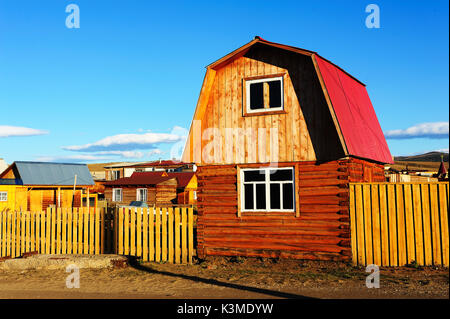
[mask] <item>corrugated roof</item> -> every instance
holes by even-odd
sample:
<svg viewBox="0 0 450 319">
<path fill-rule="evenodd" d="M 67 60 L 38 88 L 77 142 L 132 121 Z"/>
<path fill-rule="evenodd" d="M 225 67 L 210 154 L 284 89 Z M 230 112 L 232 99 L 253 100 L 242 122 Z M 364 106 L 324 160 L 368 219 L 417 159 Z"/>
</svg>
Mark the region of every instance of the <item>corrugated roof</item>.
<svg viewBox="0 0 450 319">
<path fill-rule="evenodd" d="M 192 178 L 194 174 L 193 172 L 175 172 L 171 173 L 159 172 L 134 172 L 131 176 L 126 178 L 122 178 L 104 183 L 105 186 L 134 185 L 156 185 L 162 182 L 175 178 L 177 179 L 178 187 L 186 187 L 189 182 Z"/>
<path fill-rule="evenodd" d="M 66 186 L 73 185 L 75 174 L 77 177 L 76 185 L 94 185 L 94 182 L 86 164 L 60 163 L 38 162 L 32 162 L 18 161 L 13 163 L 17 169 L 23 184 L 24 185 L 51 185 Z"/>
</svg>

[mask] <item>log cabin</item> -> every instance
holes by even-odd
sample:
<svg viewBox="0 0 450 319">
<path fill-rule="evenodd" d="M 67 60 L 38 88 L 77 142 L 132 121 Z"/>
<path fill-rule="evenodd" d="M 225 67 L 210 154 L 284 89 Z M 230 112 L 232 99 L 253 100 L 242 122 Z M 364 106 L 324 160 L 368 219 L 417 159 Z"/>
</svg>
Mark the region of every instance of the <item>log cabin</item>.
<svg viewBox="0 0 450 319">
<path fill-rule="evenodd" d="M 58 207 L 78 207 L 82 206 L 83 198 L 83 191 L 95 184 L 88 169 L 85 164 L 16 161 L 12 164 L 0 174 L 0 210 L 7 209 L 21 211 L 45 211 L 49 206 Z M 96 197 L 94 197 L 94 203 L 96 203 Z"/>
<path fill-rule="evenodd" d="M 208 65 L 183 154 L 182 161 L 196 163 L 198 206 L 197 251 L 200 258 L 214 255 L 328 260 L 349 260 L 351 256 L 351 245 L 349 215 L 349 182 L 384 182 L 384 164 L 393 162 L 391 155 L 364 84 L 338 66 L 312 51 L 267 41 L 256 36 L 252 41 Z"/>
<path fill-rule="evenodd" d="M 104 183 L 105 189 L 105 196 L 110 206 L 116 205 L 120 206 L 124 205 L 128 205 L 133 201 L 141 201 L 146 202 L 148 206 L 165 206 L 175 204 L 194 204 L 194 201 L 189 201 L 189 199 L 194 197 L 193 191 L 196 192 L 197 180 L 193 172 L 186 172 L 168 173 L 164 171 L 162 172 L 135 172 L 129 177 L 122 178 L 112 181 L 108 181 Z M 184 201 L 178 203 L 179 199 Z"/>
</svg>

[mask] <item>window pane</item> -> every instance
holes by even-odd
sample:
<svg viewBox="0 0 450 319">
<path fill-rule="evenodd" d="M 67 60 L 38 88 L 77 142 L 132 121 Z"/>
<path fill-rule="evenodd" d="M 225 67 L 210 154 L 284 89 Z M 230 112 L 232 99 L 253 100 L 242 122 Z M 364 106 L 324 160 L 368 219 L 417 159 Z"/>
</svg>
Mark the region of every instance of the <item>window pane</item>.
<svg viewBox="0 0 450 319">
<path fill-rule="evenodd" d="M 287 184 L 283 184 L 283 209 L 293 209 L 294 202 L 293 197 L 293 184 L 289 183 Z"/>
<path fill-rule="evenodd" d="M 250 108 L 251 110 L 264 108 L 263 87 L 263 83 L 261 82 L 259 83 L 251 83 L 250 86 Z"/>
<path fill-rule="evenodd" d="M 280 196 L 280 184 L 271 184 L 270 187 L 270 201 L 271 209 L 281 209 Z"/>
<path fill-rule="evenodd" d="M 270 170 L 270 174 L 269 176 L 271 181 L 292 181 L 293 179 L 292 174 L 293 170 L 291 169 L 281 169 L 277 170 Z"/>
<path fill-rule="evenodd" d="M 265 171 L 263 170 L 252 170 L 248 171 L 244 171 L 244 180 L 245 182 L 260 181 L 265 181 Z"/>
<path fill-rule="evenodd" d="M 245 209 L 253 209 L 253 203 L 254 199 L 253 194 L 253 184 L 245 184 L 244 187 L 244 203 Z"/>
<path fill-rule="evenodd" d="M 257 209 L 266 209 L 266 188 L 265 184 L 256 184 L 256 203 Z"/>
<path fill-rule="evenodd" d="M 282 81 L 278 80 L 276 81 L 272 81 L 268 82 L 269 86 L 270 98 L 270 105 L 269 103 L 270 108 L 276 108 L 281 107 L 281 82 Z"/>
</svg>

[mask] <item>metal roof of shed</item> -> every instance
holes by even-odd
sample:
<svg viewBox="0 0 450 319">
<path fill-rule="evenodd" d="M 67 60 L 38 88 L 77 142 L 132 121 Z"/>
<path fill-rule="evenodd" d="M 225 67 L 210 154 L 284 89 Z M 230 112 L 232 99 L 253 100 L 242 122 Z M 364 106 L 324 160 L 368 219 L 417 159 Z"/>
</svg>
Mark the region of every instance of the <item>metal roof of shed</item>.
<svg viewBox="0 0 450 319">
<path fill-rule="evenodd" d="M 22 181 L 23 185 L 46 185 L 69 186 L 74 184 L 75 174 L 77 177 L 76 185 L 94 185 L 94 181 L 86 164 L 62 163 L 38 162 L 17 161 L 12 164 L 15 165 L 20 176 L 19 177 Z"/>
</svg>

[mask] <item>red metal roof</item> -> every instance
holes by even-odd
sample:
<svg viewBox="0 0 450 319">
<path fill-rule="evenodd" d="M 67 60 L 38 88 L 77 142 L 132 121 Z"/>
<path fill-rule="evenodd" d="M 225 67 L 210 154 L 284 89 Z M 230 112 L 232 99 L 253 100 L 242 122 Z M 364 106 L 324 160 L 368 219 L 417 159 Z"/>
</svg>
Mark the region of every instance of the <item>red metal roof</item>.
<svg viewBox="0 0 450 319">
<path fill-rule="evenodd" d="M 339 68 L 319 56 L 316 56 L 319 69 L 323 79 L 345 142 L 349 155 L 370 159 L 384 163 L 394 163 L 385 138 L 379 123 L 365 86 L 360 83 Z"/>
<path fill-rule="evenodd" d="M 123 185 L 121 186 L 144 185 L 156 185 L 162 182 L 166 181 L 170 179 L 176 178 L 178 183 L 178 187 L 182 188 L 186 187 L 189 182 L 192 178 L 194 174 L 193 172 L 175 172 L 171 173 L 159 172 L 134 172 L 130 177 L 122 178 L 113 181 L 109 181 L 104 183 L 105 186 L 116 186 Z"/>
</svg>

